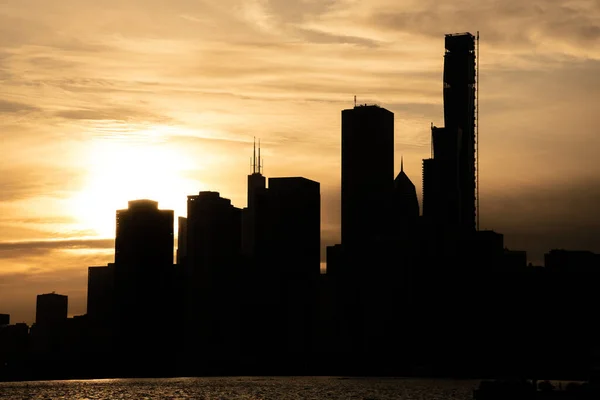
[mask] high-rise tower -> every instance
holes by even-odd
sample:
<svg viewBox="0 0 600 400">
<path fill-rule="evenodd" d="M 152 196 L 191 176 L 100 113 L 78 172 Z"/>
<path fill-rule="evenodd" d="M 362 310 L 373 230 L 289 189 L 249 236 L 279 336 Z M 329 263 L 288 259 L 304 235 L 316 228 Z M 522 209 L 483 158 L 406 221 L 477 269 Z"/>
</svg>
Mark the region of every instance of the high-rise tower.
<svg viewBox="0 0 600 400">
<path fill-rule="evenodd" d="M 246 257 L 255 258 L 257 253 L 261 236 L 264 236 L 264 228 L 261 224 L 262 220 L 261 216 L 265 211 L 265 202 L 260 200 L 265 197 L 266 187 L 266 179 L 262 174 L 262 167 L 263 169 L 261 154 L 260 139 L 258 143 L 258 150 L 255 139 L 253 147 L 253 156 L 251 162 L 252 172 L 247 178 L 247 206 L 242 212 L 242 252 Z"/>
<path fill-rule="evenodd" d="M 282 269 L 281 273 L 291 276 L 300 277 L 318 278 L 320 271 L 320 219 L 321 215 L 320 194 L 320 183 L 301 177 L 280 177 L 276 178 L 269 178 L 268 200 L 269 210 L 270 252 L 274 258 L 271 263 Z"/>
<path fill-rule="evenodd" d="M 459 183 L 460 174 L 459 167 L 459 154 L 462 137 L 459 129 L 453 129 L 431 126 L 432 158 L 423 161 L 423 215 L 428 224 L 438 230 L 444 230 L 455 231 L 461 224 L 461 195 Z"/>
<path fill-rule="evenodd" d="M 342 160 L 341 183 L 341 207 L 342 211 L 341 232 L 343 245 L 351 245 L 381 237 L 387 236 L 390 232 L 391 224 L 392 195 L 394 183 L 394 113 L 375 105 L 358 105 L 351 109 L 342 110 Z"/>
<path fill-rule="evenodd" d="M 128 202 L 129 208 L 117 211 L 116 218 L 115 262 L 117 269 L 130 271 L 134 273 L 150 273 L 149 271 L 172 266 L 174 249 L 174 233 L 173 229 L 174 219 L 174 214 L 172 210 L 158 210 L 158 202 L 150 200 L 134 200 Z"/>
<path fill-rule="evenodd" d="M 419 205 L 415 186 L 404 171 L 402 158 L 400 171 L 394 181 L 393 201 L 394 221 L 394 230 L 397 234 L 404 235 L 413 233 L 417 223 L 419 215 Z"/>
<path fill-rule="evenodd" d="M 458 34 L 446 34 L 445 39 L 444 72 L 443 79 L 444 116 L 445 126 L 449 133 L 454 134 L 458 131 L 461 132 L 457 155 L 458 169 L 459 213 L 460 227 L 466 230 L 475 230 L 476 225 L 476 96 L 477 71 L 476 66 L 476 37 L 470 33 L 460 33 Z"/>
<path fill-rule="evenodd" d="M 114 268 L 115 313 L 118 341 L 122 350 L 135 348 L 135 351 L 143 352 L 147 345 L 161 335 L 160 330 L 156 329 L 143 335 L 143 339 L 137 336 L 140 327 L 159 316 L 172 312 L 171 299 L 168 289 L 169 277 L 173 270 L 174 236 L 174 210 L 159 210 L 157 201 L 147 200 L 134 200 L 128 202 L 128 209 L 117 210 L 116 215 L 115 261 Z"/>
<path fill-rule="evenodd" d="M 258 145 L 258 156 L 257 151 L 256 140 L 254 143 L 253 152 L 253 156 L 251 164 L 252 168 L 252 173 L 248 177 L 248 189 L 247 206 L 249 209 L 253 208 L 256 198 L 256 193 L 262 190 L 266 187 L 266 180 L 262 173 L 262 168 L 263 170 L 261 155 L 260 140 L 259 138 Z"/>
<path fill-rule="evenodd" d="M 37 325 L 50 325 L 67 321 L 68 301 L 68 297 L 65 295 L 60 295 L 53 292 L 51 293 L 37 295 L 36 310 L 36 319 L 35 321 Z"/>
<path fill-rule="evenodd" d="M 241 210 L 231 204 L 231 200 L 221 197 L 219 192 L 203 191 L 196 195 L 188 196 L 187 209 L 187 252 L 186 267 L 191 275 L 192 279 L 201 281 L 216 273 L 223 273 L 237 266 L 241 235 Z"/>
</svg>

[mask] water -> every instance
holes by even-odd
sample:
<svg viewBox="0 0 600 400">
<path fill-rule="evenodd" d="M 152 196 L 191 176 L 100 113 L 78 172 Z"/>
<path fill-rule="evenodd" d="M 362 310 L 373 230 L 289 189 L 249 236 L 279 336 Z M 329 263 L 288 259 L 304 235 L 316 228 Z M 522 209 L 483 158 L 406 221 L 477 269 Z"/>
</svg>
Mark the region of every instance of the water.
<svg viewBox="0 0 600 400">
<path fill-rule="evenodd" d="M 350 400 L 387 400 L 391 399 L 408 400 L 472 400 L 472 392 L 479 381 L 458 381 L 433 379 L 306 377 L 265 377 L 225 377 L 221 378 L 126 379 L 84 380 L 0 383 L 0 399 L 23 400 L 99 400 L 108 399 L 133 400 L 157 399 L 180 400 L 194 399 L 203 400 L 227 400 L 231 399 L 260 400 L 274 399 L 287 400 L 339 399 Z"/>
</svg>

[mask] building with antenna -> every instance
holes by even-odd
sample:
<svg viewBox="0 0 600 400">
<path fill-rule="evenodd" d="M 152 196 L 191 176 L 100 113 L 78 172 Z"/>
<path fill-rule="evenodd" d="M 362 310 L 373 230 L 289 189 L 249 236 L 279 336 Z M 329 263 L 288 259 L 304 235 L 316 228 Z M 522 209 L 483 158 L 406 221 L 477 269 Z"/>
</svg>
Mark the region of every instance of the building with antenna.
<svg viewBox="0 0 600 400">
<path fill-rule="evenodd" d="M 342 216 L 341 229 L 342 244 L 356 244 L 387 236 L 391 230 L 392 195 L 394 183 L 394 114 L 384 108 L 374 105 L 358 105 L 351 109 L 343 110 L 341 114 L 342 124 L 342 140 L 341 197 L 341 212 Z"/>
<path fill-rule="evenodd" d="M 253 149 L 253 155 L 251 159 L 251 172 L 247 177 L 247 207 L 242 210 L 242 251 L 243 255 L 249 258 L 255 257 L 257 252 L 261 252 L 257 248 L 260 244 L 259 238 L 265 235 L 265 227 L 260 224 L 260 221 L 265 219 L 259 217 L 267 211 L 264 199 L 266 195 L 266 178 L 262 175 L 263 170 L 261 154 L 260 139 L 259 139 L 257 148 L 256 138 L 254 138 Z"/>
<path fill-rule="evenodd" d="M 257 149 L 256 138 L 254 138 L 253 152 L 253 156 L 251 160 L 251 165 L 252 171 L 247 180 L 248 185 L 247 206 L 249 208 L 253 208 L 255 200 L 256 193 L 266 187 L 266 178 L 262 174 L 263 171 L 261 155 L 260 138 L 258 142 L 258 147 Z"/>
</svg>

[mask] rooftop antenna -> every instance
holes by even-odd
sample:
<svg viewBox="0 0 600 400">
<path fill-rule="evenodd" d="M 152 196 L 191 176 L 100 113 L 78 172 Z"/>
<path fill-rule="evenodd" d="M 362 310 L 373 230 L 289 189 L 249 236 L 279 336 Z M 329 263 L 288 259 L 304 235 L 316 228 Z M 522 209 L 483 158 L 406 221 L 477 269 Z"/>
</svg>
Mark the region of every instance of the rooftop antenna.
<svg viewBox="0 0 600 400">
<path fill-rule="evenodd" d="M 356 107 L 357 103 L 357 99 L 355 94 L 354 96 L 354 107 Z"/>
<path fill-rule="evenodd" d="M 258 145 L 258 173 L 261 174 L 262 172 L 262 167 L 260 151 L 260 140 L 259 138 Z"/>
<path fill-rule="evenodd" d="M 399 172 L 403 172 L 403 155 L 401 155 L 401 171 Z"/>
</svg>

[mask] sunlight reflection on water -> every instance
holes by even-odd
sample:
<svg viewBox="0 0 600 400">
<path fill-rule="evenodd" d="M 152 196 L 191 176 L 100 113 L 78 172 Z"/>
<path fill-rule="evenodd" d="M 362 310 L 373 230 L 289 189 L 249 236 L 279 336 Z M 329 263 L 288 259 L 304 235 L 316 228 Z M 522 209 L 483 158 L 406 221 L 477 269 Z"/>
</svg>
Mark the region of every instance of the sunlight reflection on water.
<svg viewBox="0 0 600 400">
<path fill-rule="evenodd" d="M 218 400 L 234 399 L 255 400 L 278 399 L 286 400 L 313 399 L 327 399 L 386 400 L 390 399 L 411 400 L 440 400 L 445 399 L 472 400 L 472 392 L 478 381 L 463 381 L 387 378 L 294 377 L 287 378 L 269 377 L 227 377 L 221 378 L 128 379 L 85 380 L 0 383 L 0 399 L 29 399 L 33 400 L 60 399 L 68 400 L 151 399 L 185 400 L 190 399 Z"/>
</svg>

